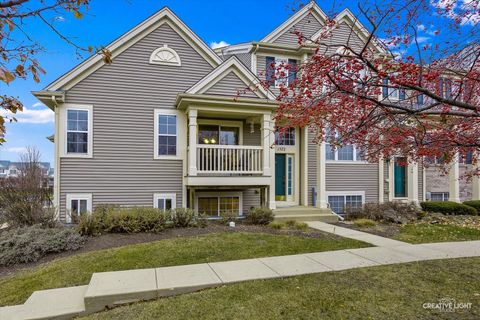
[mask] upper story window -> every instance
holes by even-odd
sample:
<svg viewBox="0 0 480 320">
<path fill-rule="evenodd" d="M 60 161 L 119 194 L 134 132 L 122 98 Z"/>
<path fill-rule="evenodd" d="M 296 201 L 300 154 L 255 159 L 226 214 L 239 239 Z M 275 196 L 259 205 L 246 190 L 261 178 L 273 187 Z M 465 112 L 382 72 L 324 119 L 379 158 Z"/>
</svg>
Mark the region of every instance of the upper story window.
<svg viewBox="0 0 480 320">
<path fill-rule="evenodd" d="M 336 148 L 328 143 L 326 143 L 326 160 L 333 161 L 364 161 L 360 148 L 353 145 L 347 145 L 340 147 Z"/>
<path fill-rule="evenodd" d="M 158 156 L 177 156 L 177 116 L 172 114 L 158 114 Z"/>
<path fill-rule="evenodd" d="M 383 87 L 382 88 L 382 98 L 385 99 L 391 99 L 396 100 L 394 99 L 399 99 L 399 91 L 397 88 L 391 87 L 388 79 L 383 79 L 382 82 Z"/>
<path fill-rule="evenodd" d="M 163 46 L 153 51 L 150 57 L 150 62 L 151 64 L 155 64 L 172 65 L 179 66 L 181 65 L 181 61 L 179 56 L 176 51 L 170 48 L 166 45 Z"/>
<path fill-rule="evenodd" d="M 275 144 L 279 146 L 294 146 L 295 144 L 295 128 L 287 128 L 287 129 L 275 132 Z"/>
<path fill-rule="evenodd" d="M 452 89 L 452 81 L 449 79 L 443 78 L 439 78 L 438 83 L 438 85 L 439 95 L 443 98 L 449 99 L 451 97 Z"/>
<path fill-rule="evenodd" d="M 90 111 L 85 109 L 67 109 L 67 151 L 66 149 L 67 154 L 81 154 L 86 155 L 89 153 L 90 133 L 91 130 L 90 125 Z"/>
<path fill-rule="evenodd" d="M 297 60 L 293 59 L 289 59 L 284 57 L 266 57 L 266 79 L 269 85 L 278 88 L 283 85 L 287 86 L 296 79 L 297 75 Z"/>
</svg>

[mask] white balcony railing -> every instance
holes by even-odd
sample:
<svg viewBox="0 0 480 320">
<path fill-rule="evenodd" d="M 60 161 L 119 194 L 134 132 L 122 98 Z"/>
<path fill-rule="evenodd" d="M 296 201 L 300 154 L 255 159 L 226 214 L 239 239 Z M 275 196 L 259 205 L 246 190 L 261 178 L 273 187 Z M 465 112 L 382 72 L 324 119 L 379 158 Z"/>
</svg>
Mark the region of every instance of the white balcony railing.
<svg viewBox="0 0 480 320">
<path fill-rule="evenodd" d="M 224 145 L 203 145 L 199 144 L 196 149 L 197 151 L 196 157 L 197 167 L 197 173 L 224 174 L 263 174 L 263 146 Z"/>
</svg>

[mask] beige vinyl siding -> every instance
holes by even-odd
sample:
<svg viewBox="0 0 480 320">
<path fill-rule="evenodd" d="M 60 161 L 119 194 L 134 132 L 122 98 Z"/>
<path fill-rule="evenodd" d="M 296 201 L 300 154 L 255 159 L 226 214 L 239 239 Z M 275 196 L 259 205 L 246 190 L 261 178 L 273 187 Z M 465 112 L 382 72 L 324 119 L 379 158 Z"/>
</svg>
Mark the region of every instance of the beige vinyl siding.
<svg viewBox="0 0 480 320">
<path fill-rule="evenodd" d="M 418 199 L 419 201 L 423 201 L 423 183 L 424 185 L 423 176 L 423 166 L 419 164 L 418 169 Z"/>
<path fill-rule="evenodd" d="M 337 191 L 365 191 L 365 202 L 378 202 L 378 164 L 360 163 L 353 164 L 328 162 L 326 164 L 326 192 Z"/>
<path fill-rule="evenodd" d="M 390 161 L 384 161 L 384 182 L 383 180 L 384 186 L 384 202 L 388 202 L 389 200 L 389 192 L 390 194 L 389 187 L 389 181 L 390 169 L 389 164 L 390 166 Z"/>
<path fill-rule="evenodd" d="M 231 56 L 235 56 L 249 69 L 251 69 L 251 60 L 252 54 L 250 53 L 237 53 L 235 54 L 227 54 L 222 56 L 222 58 L 224 61 L 228 60 Z"/>
<path fill-rule="evenodd" d="M 210 72 L 212 68 L 191 46 L 168 25 L 163 24 L 115 58 L 112 64 L 103 66 L 69 90 L 66 95 L 66 103 L 93 104 L 93 159 L 62 158 L 60 169 L 60 195 L 61 217 L 65 216 L 65 201 L 67 193 L 93 193 L 93 206 L 103 203 L 111 203 L 123 205 L 153 206 L 153 193 L 176 193 L 177 207 L 182 205 L 182 160 L 154 160 L 154 108 L 174 108 L 174 102 L 177 94 L 185 91 Z M 180 55 L 182 66 L 149 65 L 150 54 L 165 43 Z"/>
<path fill-rule="evenodd" d="M 308 188 L 308 206 L 316 206 L 313 202 L 313 190 L 317 185 L 317 161 L 318 163 L 317 156 L 317 149 L 318 145 L 313 142 L 313 135 L 309 133 L 308 148 L 307 152 L 308 160 L 307 182 Z"/>
<path fill-rule="evenodd" d="M 260 207 L 260 189 L 249 189 L 243 191 L 243 214 L 245 215 L 251 207 Z"/>
<path fill-rule="evenodd" d="M 241 97 L 258 98 L 255 93 L 248 89 L 248 84 L 245 84 L 237 75 L 232 72 L 230 72 L 223 78 L 216 83 L 204 93 L 206 94 L 227 96 L 237 97 L 235 96 Z"/>
<path fill-rule="evenodd" d="M 298 40 L 299 40 L 298 36 L 294 32 L 298 29 L 304 37 L 310 38 L 318 31 L 323 27 L 322 23 L 315 17 L 310 13 L 301 20 L 296 24 L 289 29 L 284 31 L 278 38 L 272 42 L 275 43 L 295 46 L 298 45 Z"/>
<path fill-rule="evenodd" d="M 336 27 L 326 39 L 321 41 L 327 45 L 318 51 L 321 53 L 328 54 L 334 54 L 338 50 L 339 46 L 347 46 L 353 48 L 353 50 L 358 50 L 363 48 L 365 42 L 357 35 L 347 23 L 343 22 Z"/>
<path fill-rule="evenodd" d="M 262 142 L 261 128 L 260 124 L 254 124 L 254 131 L 252 134 L 250 131 L 250 124 L 246 122 L 244 122 L 243 131 L 243 145 L 252 146 L 260 146 Z"/>
</svg>

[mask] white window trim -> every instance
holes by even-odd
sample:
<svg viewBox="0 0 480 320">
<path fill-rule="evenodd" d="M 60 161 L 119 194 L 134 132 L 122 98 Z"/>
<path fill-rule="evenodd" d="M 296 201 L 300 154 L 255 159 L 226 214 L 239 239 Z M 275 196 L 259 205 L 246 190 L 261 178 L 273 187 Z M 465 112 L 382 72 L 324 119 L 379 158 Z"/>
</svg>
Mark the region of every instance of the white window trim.
<svg viewBox="0 0 480 320">
<path fill-rule="evenodd" d="M 164 44 L 163 47 L 158 48 L 152 52 L 150 56 L 149 63 L 152 64 L 164 65 L 175 66 L 181 66 L 181 60 L 177 52 L 168 46 L 169 45 Z M 156 55 L 162 51 L 167 51 L 169 52 L 175 57 L 176 61 L 172 62 L 158 60 L 156 59 Z"/>
<path fill-rule="evenodd" d="M 345 196 L 343 197 L 350 196 L 361 196 L 362 198 L 362 205 L 366 204 L 365 203 L 365 191 L 327 191 L 326 194 L 325 192 L 327 204 L 328 202 L 328 197 L 331 196 Z M 330 207 L 329 203 L 328 206 Z"/>
<path fill-rule="evenodd" d="M 221 128 L 222 127 L 238 127 L 239 129 L 239 144 L 237 145 L 243 145 L 243 122 L 241 121 L 224 120 L 212 119 L 197 119 L 197 128 L 201 125 L 217 125 Z M 197 134 L 197 144 L 203 144 L 198 142 L 198 131 Z"/>
<path fill-rule="evenodd" d="M 66 211 L 67 209 L 66 216 L 66 222 L 68 223 L 72 223 L 70 213 L 72 208 L 71 207 L 71 201 L 74 200 L 86 200 L 87 202 L 87 212 L 91 213 L 92 211 L 92 194 L 88 194 L 84 193 L 86 194 L 67 194 L 66 197 Z"/>
<path fill-rule="evenodd" d="M 224 197 L 238 197 L 239 199 L 239 216 L 243 216 L 243 192 L 239 191 L 237 192 L 200 192 L 195 194 L 195 201 L 194 208 L 195 206 L 195 211 L 198 212 L 198 198 L 205 197 L 217 197 L 219 202 L 219 198 Z M 216 215 L 219 216 L 219 213 Z"/>
<path fill-rule="evenodd" d="M 63 123 L 64 127 L 62 131 L 64 140 L 62 145 L 63 147 L 62 153 L 62 157 L 75 158 L 93 158 L 93 133 L 94 135 L 93 128 L 93 105 L 84 105 L 66 104 L 63 115 L 64 119 Z M 88 142 L 87 150 L 87 154 L 77 153 L 67 153 L 68 147 L 68 141 L 67 136 L 68 130 L 68 111 L 71 110 L 88 111 L 88 137 L 87 144 Z"/>
<path fill-rule="evenodd" d="M 154 114 L 154 159 L 175 160 L 180 160 L 182 159 L 180 155 L 181 153 L 179 149 L 181 144 L 179 143 L 180 139 L 180 129 L 179 123 L 180 123 L 179 119 L 180 115 L 177 110 L 167 109 L 155 109 Z M 176 115 L 176 155 L 159 155 L 158 145 L 159 127 L 159 115 Z"/>
<path fill-rule="evenodd" d="M 155 193 L 153 196 L 153 207 L 158 209 L 158 200 L 163 199 L 171 199 L 172 201 L 172 208 L 170 209 L 175 209 L 176 207 L 176 194 L 174 193 Z"/>
<path fill-rule="evenodd" d="M 274 133 L 274 138 L 275 146 L 282 147 L 289 147 L 293 148 L 297 146 L 298 145 L 297 138 L 299 135 L 299 130 L 298 132 L 297 127 L 294 127 L 294 136 L 295 134 L 294 140 L 294 144 L 292 145 L 288 145 L 276 144 L 275 139 L 276 141 L 277 135 L 277 131 L 279 134 L 279 131 L 275 130 Z"/>
</svg>

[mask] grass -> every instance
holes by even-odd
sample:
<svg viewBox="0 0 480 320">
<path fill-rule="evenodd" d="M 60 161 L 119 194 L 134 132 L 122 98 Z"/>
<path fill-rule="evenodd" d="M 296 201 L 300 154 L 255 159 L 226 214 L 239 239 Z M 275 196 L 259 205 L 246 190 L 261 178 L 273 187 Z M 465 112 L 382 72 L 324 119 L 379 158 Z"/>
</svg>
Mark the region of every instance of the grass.
<svg viewBox="0 0 480 320">
<path fill-rule="evenodd" d="M 94 272 L 113 271 L 199 263 L 291 254 L 344 249 L 349 248 L 368 247 L 369 245 L 359 241 L 338 237 L 312 238 L 256 233 L 225 232 L 193 237 L 178 238 L 80 254 L 46 263 L 32 270 L 20 272 L 12 276 L 0 279 L 0 306 L 23 303 L 30 296 L 33 291 L 54 288 L 87 284 Z"/>
<path fill-rule="evenodd" d="M 83 320 L 170 319 L 168 320 L 196 318 L 201 319 L 392 319 L 480 319 L 480 267 L 480 258 L 465 259 L 443 260 L 356 269 L 338 272 L 332 272 L 280 279 L 253 281 L 231 285 L 180 296 L 160 299 L 155 301 L 133 304 L 89 316 Z M 452 312 L 425 309 L 421 306 L 425 303 L 436 303 L 443 298 L 454 298 L 457 303 L 470 302 L 474 306 L 469 310 L 456 310 Z"/>
<path fill-rule="evenodd" d="M 393 237 L 394 239 L 411 243 L 429 243 L 434 242 L 457 241 L 480 240 L 480 230 L 471 228 L 457 226 L 453 225 L 439 224 L 417 223 L 419 224 L 409 224 L 402 226 L 399 233 Z"/>
<path fill-rule="evenodd" d="M 372 227 L 377 225 L 377 222 L 373 220 L 364 218 L 360 218 L 353 221 L 355 225 L 361 228 Z"/>
</svg>

